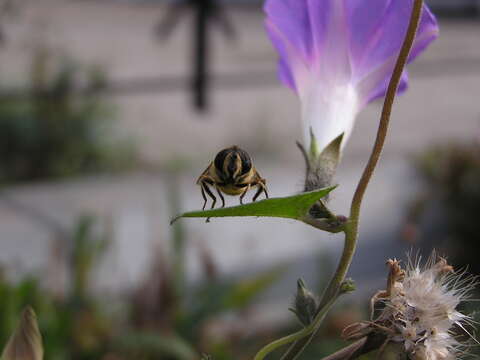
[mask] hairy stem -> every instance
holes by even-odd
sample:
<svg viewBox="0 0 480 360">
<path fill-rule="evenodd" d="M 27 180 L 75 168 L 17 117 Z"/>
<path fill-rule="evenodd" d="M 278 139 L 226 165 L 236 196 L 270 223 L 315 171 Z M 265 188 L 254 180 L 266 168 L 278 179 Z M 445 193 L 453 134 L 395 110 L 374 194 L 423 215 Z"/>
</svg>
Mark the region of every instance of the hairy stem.
<svg viewBox="0 0 480 360">
<path fill-rule="evenodd" d="M 355 191 L 351 204 L 349 220 L 344 229 L 345 235 L 345 243 L 342 255 L 337 269 L 324 294 L 320 303 L 318 311 L 321 311 L 338 290 L 341 284 L 344 280 L 350 266 L 356 247 L 358 235 L 358 226 L 362 201 L 381 154 L 385 141 L 392 109 L 396 94 L 404 68 L 407 62 L 409 54 L 413 44 L 420 19 L 423 5 L 423 0 L 414 0 L 413 7 L 407 32 L 390 80 L 385 99 L 375 142 L 370 157 Z M 305 337 L 296 342 L 283 356 L 281 360 L 293 360 L 297 358 L 315 335 L 315 330 L 309 337 Z"/>
</svg>

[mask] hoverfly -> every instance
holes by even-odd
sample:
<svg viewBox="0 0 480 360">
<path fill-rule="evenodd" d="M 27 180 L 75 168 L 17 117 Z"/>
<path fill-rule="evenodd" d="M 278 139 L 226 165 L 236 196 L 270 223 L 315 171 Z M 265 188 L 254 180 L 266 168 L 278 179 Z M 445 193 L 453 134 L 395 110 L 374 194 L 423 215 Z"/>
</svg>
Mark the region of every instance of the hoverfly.
<svg viewBox="0 0 480 360">
<path fill-rule="evenodd" d="M 213 209 L 217 200 L 210 188 L 210 186 L 215 188 L 222 202 L 222 207 L 225 207 L 225 200 L 222 193 L 233 196 L 240 195 L 240 204 L 243 204 L 243 199 L 248 191 L 253 187 L 257 187 L 257 190 L 252 200 L 255 201 L 262 192 L 268 197 L 266 185 L 266 180 L 262 178 L 253 165 L 250 157 L 248 153 L 237 146 L 233 146 L 220 151 L 216 156 L 214 160 L 200 176 L 196 183 L 201 186 L 201 191 L 204 202 L 202 210 L 204 210 L 207 203 L 206 193 L 213 201 L 211 208 Z"/>
</svg>

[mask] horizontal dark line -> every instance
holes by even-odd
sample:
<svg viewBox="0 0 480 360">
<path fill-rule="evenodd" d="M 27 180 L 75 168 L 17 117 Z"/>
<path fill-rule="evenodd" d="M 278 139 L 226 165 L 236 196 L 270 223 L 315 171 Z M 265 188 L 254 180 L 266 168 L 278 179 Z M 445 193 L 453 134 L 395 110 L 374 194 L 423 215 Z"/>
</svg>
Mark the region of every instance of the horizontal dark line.
<svg viewBox="0 0 480 360">
<path fill-rule="evenodd" d="M 189 78 L 184 76 L 161 76 L 109 81 L 104 88 L 93 91 L 90 89 L 75 89 L 74 93 L 80 95 L 86 95 L 94 93 L 99 93 L 107 95 L 140 95 L 156 93 L 172 93 L 182 91 L 188 91 L 193 87 Z M 415 77 L 422 78 L 432 77 L 441 78 L 456 76 L 470 76 L 476 74 L 480 75 L 480 58 L 471 58 L 469 59 L 448 59 L 427 61 L 415 63 L 410 66 L 410 71 Z M 257 88 L 275 87 L 280 85 L 276 73 L 268 70 L 225 74 L 213 74 L 211 80 L 211 90 L 237 90 Z M 0 99 L 23 99 L 28 98 L 31 94 L 21 90 L 13 89 L 11 90 L 0 90 Z"/>
</svg>

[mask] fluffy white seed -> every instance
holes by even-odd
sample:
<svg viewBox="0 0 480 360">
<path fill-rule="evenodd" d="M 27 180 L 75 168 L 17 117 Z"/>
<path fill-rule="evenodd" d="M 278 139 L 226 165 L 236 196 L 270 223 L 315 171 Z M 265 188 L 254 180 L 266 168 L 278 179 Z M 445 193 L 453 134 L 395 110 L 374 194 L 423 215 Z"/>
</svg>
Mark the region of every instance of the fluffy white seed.
<svg viewBox="0 0 480 360">
<path fill-rule="evenodd" d="M 390 260 L 388 263 L 391 269 L 389 279 L 389 288 L 382 300 L 385 306 L 382 312 L 375 322 L 387 327 L 391 332 L 393 341 L 403 343 L 405 350 L 413 359 L 432 360 L 447 360 L 456 358 L 462 345 L 454 338 L 453 330 L 460 328 L 468 334 L 466 327 L 472 319 L 457 310 L 458 305 L 463 301 L 467 300 L 469 293 L 475 285 L 476 278 L 465 276 L 465 273 L 455 273 L 452 267 L 448 265 L 445 259 L 437 258 L 434 253 L 424 267 L 420 266 L 420 261 L 410 261 L 407 269 L 403 271 L 396 260 Z"/>
</svg>

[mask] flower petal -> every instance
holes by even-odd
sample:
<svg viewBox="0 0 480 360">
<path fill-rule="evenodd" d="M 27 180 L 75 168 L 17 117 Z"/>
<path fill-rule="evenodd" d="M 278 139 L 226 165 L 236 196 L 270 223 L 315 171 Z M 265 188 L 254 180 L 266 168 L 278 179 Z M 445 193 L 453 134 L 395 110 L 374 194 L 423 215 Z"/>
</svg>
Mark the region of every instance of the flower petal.
<svg viewBox="0 0 480 360">
<path fill-rule="evenodd" d="M 349 62 L 348 47 L 345 37 L 347 30 L 347 21 L 345 14 L 343 2 L 331 0 L 266 0 L 264 9 L 267 15 L 266 24 L 267 33 L 280 56 L 281 61 L 279 66 L 280 78 L 287 86 L 299 90 L 297 85 L 292 86 L 292 79 L 294 84 L 298 81 L 298 73 L 296 68 L 301 67 L 317 73 L 321 72 L 325 75 L 338 76 L 339 71 L 345 70 L 349 73 L 350 66 Z"/>
<path fill-rule="evenodd" d="M 347 7 L 349 23 L 351 31 L 351 41 L 350 45 L 352 66 L 352 81 L 361 85 L 362 89 L 360 92 L 364 105 L 377 98 L 384 96 L 394 67 L 397 56 L 403 42 L 406 33 L 413 4 L 413 0 L 367 0 L 368 6 L 365 6 L 366 0 L 347 0 L 351 5 Z M 435 19 L 428 7 L 424 6 L 421 20 L 408 62 L 412 61 L 438 36 L 438 27 Z M 406 88 L 406 76 L 403 76 L 401 90 Z M 370 86 L 365 86 L 366 82 Z"/>
<path fill-rule="evenodd" d="M 288 43 L 305 58 L 307 58 L 311 51 L 312 42 L 311 38 L 312 34 L 310 27 L 310 23 L 307 10 L 302 1 L 294 0 L 284 0 L 282 1 L 267 1 L 265 5 L 265 10 L 268 15 L 267 24 L 267 28 L 278 31 L 279 34 L 282 34 L 282 42 Z"/>
<path fill-rule="evenodd" d="M 267 16 L 265 24 L 270 38 L 279 55 L 279 75 L 282 82 L 297 92 L 301 100 L 305 135 L 308 142 L 310 128 L 312 128 L 320 146 L 324 146 L 345 132 L 345 141 L 352 128 L 356 115 L 367 104 L 377 98 L 384 96 L 400 49 L 406 33 L 414 0 L 266 0 L 264 9 Z M 408 62 L 412 61 L 434 40 L 438 33 L 437 21 L 425 5 L 415 41 Z M 407 87 L 407 73 L 404 71 L 398 91 L 402 93 Z"/>
<path fill-rule="evenodd" d="M 297 82 L 315 75 L 318 81 L 328 85 L 333 81 L 350 82 L 355 85 L 360 84 L 363 89 L 360 93 L 362 106 L 384 94 L 397 56 L 403 41 L 409 21 L 413 0 L 267 0 L 265 6 L 267 31 L 280 56 L 279 70 L 281 81 L 299 93 L 301 85 Z M 409 58 L 409 62 L 419 55 L 438 34 L 438 28 L 435 18 L 425 5 L 416 38 Z M 403 83 L 401 89 L 406 89 L 406 76 Z M 305 75 L 306 70 L 311 75 Z"/>
</svg>

